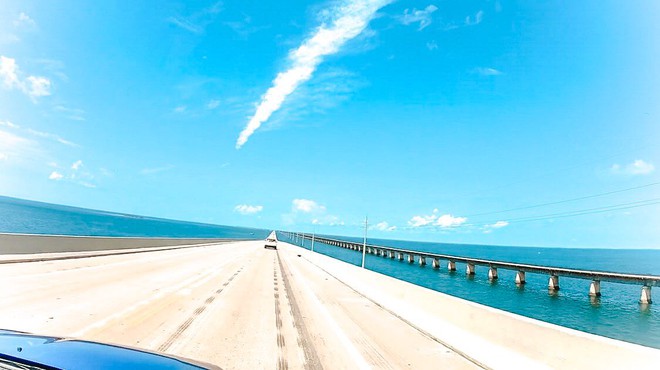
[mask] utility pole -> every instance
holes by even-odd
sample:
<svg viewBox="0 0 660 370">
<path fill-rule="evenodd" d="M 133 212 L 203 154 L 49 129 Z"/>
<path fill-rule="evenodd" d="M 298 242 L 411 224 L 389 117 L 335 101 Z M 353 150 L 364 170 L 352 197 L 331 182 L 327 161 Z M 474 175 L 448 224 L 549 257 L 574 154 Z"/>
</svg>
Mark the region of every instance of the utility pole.
<svg viewBox="0 0 660 370">
<path fill-rule="evenodd" d="M 314 251 L 314 247 L 315 235 L 315 229 L 314 229 L 312 234 L 311 249 L 312 253 Z"/>
<path fill-rule="evenodd" d="M 362 263 L 361 267 L 363 268 L 365 267 L 366 251 L 367 230 L 368 226 L 368 216 L 365 216 L 364 229 L 364 234 L 362 259 Z"/>
</svg>

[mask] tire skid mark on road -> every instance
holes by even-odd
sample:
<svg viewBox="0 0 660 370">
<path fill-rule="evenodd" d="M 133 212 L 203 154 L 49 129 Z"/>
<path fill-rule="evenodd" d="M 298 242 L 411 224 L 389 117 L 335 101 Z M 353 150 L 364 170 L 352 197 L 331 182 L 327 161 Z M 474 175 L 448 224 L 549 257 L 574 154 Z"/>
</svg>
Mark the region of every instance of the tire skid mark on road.
<svg viewBox="0 0 660 370">
<path fill-rule="evenodd" d="M 189 285 L 194 283 L 202 279 L 207 279 L 214 275 L 214 269 L 207 269 L 203 273 L 191 277 L 177 284 L 161 289 L 157 289 L 155 294 L 148 298 L 142 300 L 122 310 L 80 329 L 69 336 L 74 337 L 81 337 L 88 334 L 91 331 L 101 329 L 109 323 L 130 313 L 136 311 L 170 295 L 185 288 Z"/>
<path fill-rule="evenodd" d="M 289 312 L 293 321 L 293 326 L 295 327 L 297 334 L 297 342 L 298 346 L 303 352 L 305 361 L 304 366 L 305 369 L 310 370 L 323 369 L 321 362 L 313 344 L 308 330 L 304 322 L 303 317 L 292 290 L 288 275 L 288 271 L 286 270 L 278 252 L 277 259 L 282 276 L 284 288 L 284 295 L 286 296 L 289 303 Z"/>
<path fill-rule="evenodd" d="M 282 334 L 282 329 L 283 323 L 282 319 L 280 298 L 279 291 L 278 270 L 275 255 L 273 258 L 273 275 L 274 297 L 276 328 L 277 343 L 278 353 L 277 370 L 283 370 L 288 369 L 288 364 L 285 353 L 286 353 L 286 346 L 284 337 Z"/>
<path fill-rule="evenodd" d="M 158 347 L 158 351 L 164 352 L 168 350 L 175 341 L 184 333 L 197 317 L 203 313 L 206 309 L 215 299 L 235 278 L 243 269 L 245 267 L 241 267 L 224 283 L 223 283 L 222 287 L 213 292 L 212 295 L 207 298 L 202 305 L 195 309 L 192 315 L 182 323 L 172 335 L 163 343 Z"/>
</svg>

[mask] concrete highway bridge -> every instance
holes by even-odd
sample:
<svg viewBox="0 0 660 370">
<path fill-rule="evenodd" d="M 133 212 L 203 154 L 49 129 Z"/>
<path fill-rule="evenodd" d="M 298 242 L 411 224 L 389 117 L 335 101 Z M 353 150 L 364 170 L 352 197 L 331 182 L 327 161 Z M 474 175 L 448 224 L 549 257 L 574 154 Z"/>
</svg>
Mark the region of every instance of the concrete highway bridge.
<svg viewBox="0 0 660 370">
<path fill-rule="evenodd" d="M 225 369 L 467 369 L 620 368 L 653 369 L 660 363 L 660 350 L 623 342 L 549 324 L 450 296 L 354 266 L 281 241 L 277 250 L 265 249 L 263 241 L 177 240 L 45 237 L 24 235 L 0 235 L 0 328 L 57 336 L 73 337 L 139 347 L 208 362 Z M 16 253 L 21 244 L 30 246 L 29 253 Z M 434 260 L 434 256 L 417 253 L 416 257 Z M 380 248 L 380 252 L 391 258 L 390 251 Z"/>
</svg>

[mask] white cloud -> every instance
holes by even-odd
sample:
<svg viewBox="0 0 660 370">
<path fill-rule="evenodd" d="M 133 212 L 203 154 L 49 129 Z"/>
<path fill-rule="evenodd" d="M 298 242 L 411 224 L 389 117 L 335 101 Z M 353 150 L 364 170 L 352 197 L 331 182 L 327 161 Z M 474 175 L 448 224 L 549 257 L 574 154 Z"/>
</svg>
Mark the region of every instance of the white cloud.
<svg viewBox="0 0 660 370">
<path fill-rule="evenodd" d="M 450 214 L 447 214 L 439 216 L 434 224 L 443 228 L 448 228 L 462 225 L 464 223 L 467 221 L 467 217 L 455 217 Z"/>
<path fill-rule="evenodd" d="M 249 15 L 244 15 L 241 20 L 237 21 L 227 21 L 222 23 L 230 28 L 240 36 L 244 38 L 267 27 L 260 26 L 256 26 L 252 25 L 252 19 Z"/>
<path fill-rule="evenodd" d="M 31 129 L 28 129 L 27 132 L 35 136 L 41 137 L 56 141 L 64 145 L 70 146 L 73 147 L 78 147 L 78 145 L 59 136 L 54 134 L 35 130 Z"/>
<path fill-rule="evenodd" d="M 182 105 L 174 108 L 173 111 L 175 113 L 182 113 L 186 111 L 187 107 L 188 106 Z"/>
<path fill-rule="evenodd" d="M 79 170 L 83 165 L 83 164 L 82 160 L 78 160 L 72 164 L 71 169 L 75 171 Z"/>
<path fill-rule="evenodd" d="M 387 221 L 382 221 L 372 226 L 371 229 L 373 229 L 381 231 L 394 231 L 398 228 L 396 226 L 392 225 L 390 226 Z"/>
<path fill-rule="evenodd" d="M 490 226 L 490 227 L 495 228 L 500 228 L 505 227 L 509 225 L 509 222 L 507 221 L 497 221 L 497 222 L 491 225 Z"/>
<path fill-rule="evenodd" d="M 611 171 L 616 174 L 639 175 L 645 175 L 650 174 L 655 171 L 655 167 L 653 164 L 640 159 L 638 159 L 627 165 L 623 166 L 616 164 L 612 165 Z"/>
<path fill-rule="evenodd" d="M 166 166 L 151 168 L 144 168 L 139 172 L 143 175 L 150 175 L 168 171 L 174 168 L 174 166 L 170 165 Z"/>
<path fill-rule="evenodd" d="M 346 223 L 339 217 L 334 215 L 328 214 L 325 206 L 320 204 L 315 201 L 307 199 L 293 199 L 290 213 L 282 214 L 283 223 L 288 224 L 286 225 L 294 224 L 299 221 L 310 222 L 315 225 L 342 226 Z"/>
<path fill-rule="evenodd" d="M 0 77 L 2 80 L 4 87 L 8 89 L 19 88 L 21 85 L 17 72 L 18 68 L 14 59 L 3 56 L 0 56 Z"/>
<path fill-rule="evenodd" d="M 3 153 L 0 152 L 0 161 L 5 161 L 10 157 L 7 154 Z"/>
<path fill-rule="evenodd" d="M 473 70 L 475 74 L 476 73 L 483 76 L 493 76 L 500 75 L 503 73 L 502 72 L 496 69 L 487 67 L 478 67 Z"/>
<path fill-rule="evenodd" d="M 489 234 L 493 232 L 493 230 L 498 229 L 505 227 L 509 225 L 509 221 L 498 221 L 494 223 L 486 225 L 482 228 L 484 234 Z"/>
<path fill-rule="evenodd" d="M 79 181 L 78 184 L 88 188 L 95 188 L 98 187 L 94 184 L 84 181 Z"/>
<path fill-rule="evenodd" d="M 324 215 L 319 218 L 316 218 L 312 219 L 311 223 L 315 225 L 339 226 L 343 226 L 346 224 L 339 217 L 332 215 Z"/>
<path fill-rule="evenodd" d="M 15 59 L 3 56 L 0 56 L 0 80 L 2 80 L 3 87 L 10 90 L 17 89 L 27 95 L 35 101 L 36 98 L 51 95 L 51 81 L 45 77 L 31 75 L 22 80 L 19 75 L 20 73 L 17 65 Z"/>
<path fill-rule="evenodd" d="M 211 99 L 207 104 L 206 107 L 211 110 L 217 108 L 220 104 L 220 100 L 215 99 Z"/>
<path fill-rule="evenodd" d="M 435 215 L 430 215 L 428 216 L 413 216 L 408 222 L 409 226 L 414 227 L 419 227 L 426 226 L 433 223 L 436 220 L 437 216 Z"/>
<path fill-rule="evenodd" d="M 60 173 L 56 171 L 54 171 L 49 175 L 49 179 L 52 180 L 58 181 L 64 178 L 64 176 Z"/>
<path fill-rule="evenodd" d="M 167 19 L 168 22 L 192 33 L 199 34 L 204 33 L 206 27 L 213 22 L 214 19 L 217 14 L 222 11 L 222 2 L 219 1 L 208 7 L 194 13 L 188 16 L 172 16 Z"/>
<path fill-rule="evenodd" d="M 428 50 L 437 50 L 438 48 L 438 46 L 435 40 L 433 40 L 426 43 L 426 48 L 427 46 Z"/>
<path fill-rule="evenodd" d="M 392 0 L 356 0 L 345 2 L 332 10 L 330 18 L 332 19 L 330 26 L 322 24 L 311 37 L 306 40 L 299 48 L 290 52 L 289 57 L 291 65 L 288 70 L 278 73 L 271 86 L 263 96 L 252 117 L 237 139 L 236 148 L 240 149 L 260 126 L 269 119 L 271 115 L 281 107 L 287 97 L 302 83 L 310 79 L 312 75 L 325 56 L 335 54 L 348 41 L 360 34 L 367 26 L 369 22 L 374 16 L 378 9 L 388 4 Z"/>
<path fill-rule="evenodd" d="M 432 23 L 432 13 L 439 9 L 437 6 L 431 4 L 422 10 L 418 10 L 413 7 L 413 10 L 405 9 L 403 16 L 400 17 L 400 21 L 405 25 L 408 25 L 414 23 L 419 23 L 419 27 L 418 30 L 422 30 L 428 26 Z"/>
<path fill-rule="evenodd" d="M 8 127 L 14 129 L 19 129 L 20 127 L 20 126 L 9 121 L 0 121 L 0 126 L 3 126 Z"/>
<path fill-rule="evenodd" d="M 24 12 L 21 12 L 17 18 L 18 19 L 15 19 L 13 23 L 15 27 L 19 27 L 24 26 L 32 27 L 36 26 L 36 22 Z"/>
<path fill-rule="evenodd" d="M 40 77 L 30 76 L 26 78 L 29 83 L 29 86 L 27 94 L 33 97 L 47 96 L 51 95 L 50 89 L 51 85 L 51 81 L 44 77 Z"/>
<path fill-rule="evenodd" d="M 60 105 L 58 105 L 53 107 L 54 110 L 63 114 L 68 118 L 73 120 L 80 121 L 85 121 L 85 116 L 84 118 L 85 111 L 81 109 L 74 108 L 70 108 Z"/>
<path fill-rule="evenodd" d="M 11 158 L 30 158 L 40 157 L 41 153 L 37 143 L 33 141 L 6 131 L 0 130 L 0 147 L 3 153 L 6 157 L 5 160 Z"/>
<path fill-rule="evenodd" d="M 73 183 L 88 188 L 95 188 L 98 186 L 93 183 L 95 179 L 95 175 L 90 172 L 85 170 L 82 160 L 78 160 L 72 164 L 68 170 L 57 165 L 57 163 L 48 163 L 49 166 L 56 168 L 57 169 L 50 173 L 49 179 L 57 181 L 61 181 Z"/>
<path fill-rule="evenodd" d="M 467 16 L 465 20 L 465 24 L 469 26 L 477 25 L 478 24 L 482 22 L 484 12 L 481 10 L 477 12 L 474 17 Z"/>
<path fill-rule="evenodd" d="M 316 202 L 312 200 L 304 199 L 294 199 L 292 202 L 292 208 L 294 211 L 298 211 L 306 213 L 318 212 L 322 212 L 326 210 L 325 206 L 320 205 Z"/>
<path fill-rule="evenodd" d="M 234 211 L 239 213 L 243 215 L 249 215 L 257 213 L 262 211 L 263 210 L 263 206 L 259 205 L 254 206 L 252 205 L 243 204 L 241 205 L 237 205 L 234 209 Z"/>
<path fill-rule="evenodd" d="M 451 228 L 459 226 L 467 222 L 467 217 L 458 217 L 448 214 L 438 215 L 438 209 L 434 209 L 433 214 L 429 215 L 420 215 L 414 216 L 408 221 L 408 225 L 414 228 L 418 227 L 431 226 L 436 226 L 442 228 Z"/>
</svg>

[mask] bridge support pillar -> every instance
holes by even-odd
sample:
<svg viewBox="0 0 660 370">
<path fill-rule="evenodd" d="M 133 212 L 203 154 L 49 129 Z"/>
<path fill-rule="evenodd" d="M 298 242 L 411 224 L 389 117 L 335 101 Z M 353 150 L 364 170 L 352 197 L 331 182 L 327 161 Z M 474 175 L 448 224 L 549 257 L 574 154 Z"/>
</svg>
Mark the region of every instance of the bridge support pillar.
<svg viewBox="0 0 660 370">
<path fill-rule="evenodd" d="M 490 267 L 488 274 L 489 281 L 490 280 L 497 280 L 498 278 L 498 272 L 496 267 Z"/>
<path fill-rule="evenodd" d="M 390 251 L 390 258 L 393 259 L 395 258 L 395 253 L 394 251 Z"/>
<path fill-rule="evenodd" d="M 454 261 L 448 261 L 448 266 L 447 264 L 448 271 L 456 271 L 456 265 Z"/>
<path fill-rule="evenodd" d="M 475 265 L 470 263 L 469 262 L 466 266 L 466 274 L 469 275 L 475 275 Z"/>
<path fill-rule="evenodd" d="M 419 265 L 421 266 L 425 266 L 426 264 L 426 257 L 420 255 L 419 258 Z"/>
<path fill-rule="evenodd" d="M 556 275 L 552 275 L 549 277 L 548 288 L 549 290 L 553 291 L 557 291 L 560 289 L 559 284 L 559 277 Z"/>
<path fill-rule="evenodd" d="M 651 304 L 652 302 L 651 290 L 651 286 L 642 286 L 640 301 L 641 304 Z"/>
<path fill-rule="evenodd" d="M 401 261 L 404 259 L 404 254 L 401 252 L 397 252 L 397 259 Z"/>
<path fill-rule="evenodd" d="M 438 269 L 440 267 L 440 263 L 439 259 L 435 258 L 433 258 L 432 263 L 432 267 L 436 269 Z"/>
<path fill-rule="evenodd" d="M 600 281 L 598 280 L 593 280 L 590 285 L 589 292 L 589 296 L 596 297 L 597 297 L 601 296 Z"/>
<path fill-rule="evenodd" d="M 526 279 L 525 272 L 523 271 L 519 271 L 516 273 L 515 282 L 517 285 L 521 285 L 526 283 Z"/>
<path fill-rule="evenodd" d="M 408 261 L 409 263 L 413 263 L 414 261 L 414 255 L 410 254 L 408 254 Z"/>
</svg>

